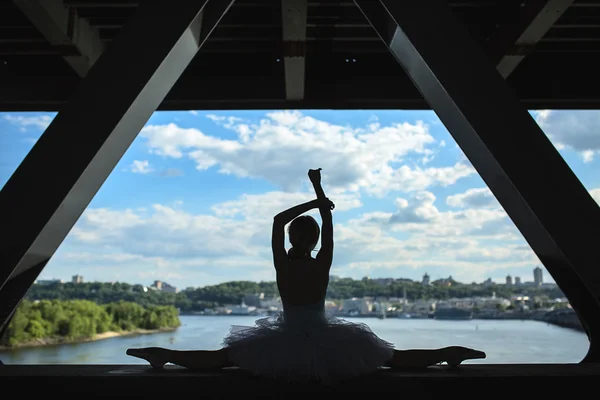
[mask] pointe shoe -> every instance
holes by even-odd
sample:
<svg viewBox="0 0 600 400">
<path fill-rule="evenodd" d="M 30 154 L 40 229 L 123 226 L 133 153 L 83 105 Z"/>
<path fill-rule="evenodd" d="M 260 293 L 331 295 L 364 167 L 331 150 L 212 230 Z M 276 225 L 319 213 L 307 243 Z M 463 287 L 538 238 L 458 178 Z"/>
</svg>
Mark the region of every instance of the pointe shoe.
<svg viewBox="0 0 600 400">
<path fill-rule="evenodd" d="M 449 349 L 447 359 L 446 361 L 449 367 L 457 367 L 463 362 L 467 360 L 476 359 L 485 359 L 486 355 L 484 352 L 468 348 L 462 347 L 454 347 Z"/>
<path fill-rule="evenodd" d="M 161 357 L 159 352 L 155 351 L 151 348 L 144 349 L 127 349 L 126 354 L 134 357 L 143 359 L 149 362 L 153 369 L 163 369 L 166 363 Z"/>
</svg>

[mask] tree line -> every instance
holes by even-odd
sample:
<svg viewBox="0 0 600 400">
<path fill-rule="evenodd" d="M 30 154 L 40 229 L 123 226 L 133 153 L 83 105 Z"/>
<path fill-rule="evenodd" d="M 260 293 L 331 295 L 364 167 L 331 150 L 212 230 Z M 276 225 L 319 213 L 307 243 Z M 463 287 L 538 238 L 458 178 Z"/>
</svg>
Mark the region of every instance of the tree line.
<svg viewBox="0 0 600 400">
<path fill-rule="evenodd" d="M 180 324 L 178 310 L 171 305 L 153 305 L 145 307 L 135 303 L 123 301 L 105 304 L 101 304 L 88 300 L 64 300 L 60 299 L 33 301 L 24 299 L 17 309 L 4 335 L 0 340 L 0 345 L 9 347 L 37 341 L 57 339 L 67 341 L 74 341 L 92 338 L 99 334 L 107 332 L 130 332 L 138 330 L 155 330 L 165 328 L 177 328 Z"/>
<path fill-rule="evenodd" d="M 278 297 L 276 282 L 233 281 L 199 288 L 188 288 L 176 294 L 150 290 L 142 285 L 133 285 L 125 283 L 107 283 L 97 282 L 76 284 L 70 283 L 58 283 L 47 285 L 33 285 L 25 298 L 31 300 L 87 300 L 100 304 L 107 304 L 121 301 L 132 302 L 144 307 L 155 306 L 173 306 L 182 311 L 199 311 L 221 305 L 230 304 L 240 304 L 245 296 L 264 293 L 265 298 Z M 443 300 L 450 298 L 483 297 L 495 296 L 508 298 L 513 295 L 539 296 L 552 299 L 564 297 L 560 289 L 529 286 L 513 286 L 497 284 L 464 284 L 454 281 L 450 286 L 443 284 L 424 285 L 419 282 L 403 279 L 390 280 L 384 283 L 368 279 L 358 280 L 343 278 L 330 281 L 326 298 L 333 300 L 338 300 L 356 297 L 403 297 L 405 292 L 408 300 L 429 299 Z"/>
</svg>

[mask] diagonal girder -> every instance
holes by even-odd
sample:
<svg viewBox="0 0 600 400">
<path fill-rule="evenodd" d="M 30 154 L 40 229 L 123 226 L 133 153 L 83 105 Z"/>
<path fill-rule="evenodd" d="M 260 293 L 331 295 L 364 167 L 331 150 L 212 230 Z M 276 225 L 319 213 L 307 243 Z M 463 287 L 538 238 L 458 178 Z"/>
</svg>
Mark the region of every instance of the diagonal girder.
<svg viewBox="0 0 600 400">
<path fill-rule="evenodd" d="M 519 64 L 530 52 L 534 50 L 535 46 L 545 35 L 552 27 L 569 7 L 573 4 L 574 0 L 537 0 L 537 2 L 533 1 L 521 3 L 522 13 L 522 18 L 527 21 L 526 26 L 516 39 L 509 33 L 506 34 L 510 41 L 509 46 L 502 54 L 502 58 L 498 61 L 497 70 L 505 79 L 516 69 Z M 511 31 L 511 25 L 506 28 Z M 514 24 L 518 28 L 519 24 Z"/>
<path fill-rule="evenodd" d="M 103 51 L 104 46 L 97 31 L 84 19 L 79 17 L 75 8 L 71 7 L 65 7 L 62 0 L 12 0 L 13 2 L 42 34 L 51 45 L 61 48 L 74 48 L 77 55 L 65 55 L 64 59 L 75 71 L 79 76 L 84 77 Z"/>
<path fill-rule="evenodd" d="M 586 359 L 590 361 L 600 361 L 598 342 L 600 338 L 600 306 L 598 300 L 600 293 L 600 253 L 596 248 L 600 240 L 600 209 L 526 109 L 522 107 L 482 50 L 478 47 L 464 27 L 455 20 L 445 0 L 354 0 L 368 20 L 459 145 L 569 300 L 585 327 L 592 344 Z"/>
<path fill-rule="evenodd" d="M 0 331 L 6 325 L 19 302 L 68 233 L 151 115 L 155 111 L 231 5 L 233 0 L 155 0 L 142 4 L 114 42 L 104 52 L 73 94 L 70 100 L 61 110 L 0 192 L 0 262 Z M 17 279 L 27 274 L 28 279 Z"/>
</svg>

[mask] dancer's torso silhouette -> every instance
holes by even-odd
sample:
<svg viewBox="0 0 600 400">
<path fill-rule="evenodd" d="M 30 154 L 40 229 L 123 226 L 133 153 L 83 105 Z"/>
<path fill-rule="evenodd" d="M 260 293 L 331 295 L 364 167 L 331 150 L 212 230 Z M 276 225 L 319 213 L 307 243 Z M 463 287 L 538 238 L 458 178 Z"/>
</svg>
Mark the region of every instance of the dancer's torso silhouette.
<svg viewBox="0 0 600 400">
<path fill-rule="evenodd" d="M 329 280 L 329 266 L 323 265 L 316 260 L 311 258 L 298 259 L 290 260 L 284 265 L 277 269 L 277 283 L 283 307 L 283 316 L 285 323 L 291 326 L 295 325 L 308 324 L 326 323 L 325 316 L 325 300 L 327 288 Z"/>
<path fill-rule="evenodd" d="M 284 265 L 277 268 L 277 285 L 284 308 L 298 306 L 314 306 L 318 304 L 324 306 L 325 299 L 329 280 L 329 274 L 330 266 L 321 264 L 317 260 L 310 258 L 288 260 Z"/>
</svg>

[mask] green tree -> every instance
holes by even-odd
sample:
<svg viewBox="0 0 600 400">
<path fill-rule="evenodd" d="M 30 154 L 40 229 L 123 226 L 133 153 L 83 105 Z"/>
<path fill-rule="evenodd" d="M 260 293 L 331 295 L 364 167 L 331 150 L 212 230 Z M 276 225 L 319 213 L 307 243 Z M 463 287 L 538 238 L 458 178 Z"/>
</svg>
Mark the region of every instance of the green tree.
<svg viewBox="0 0 600 400">
<path fill-rule="evenodd" d="M 5 346 L 12 346 L 40 339 L 76 340 L 92 338 L 96 335 L 110 330 L 119 331 L 133 331 L 141 329 L 177 328 L 180 324 L 178 312 L 173 306 L 153 306 L 143 307 L 135 303 L 121 301 L 104 305 L 100 305 L 88 300 L 50 300 L 34 301 L 24 300 L 17 309 L 0 343 Z"/>
</svg>

